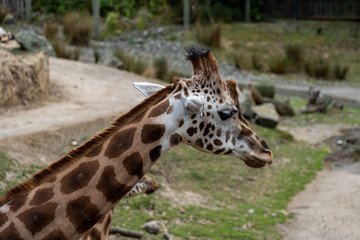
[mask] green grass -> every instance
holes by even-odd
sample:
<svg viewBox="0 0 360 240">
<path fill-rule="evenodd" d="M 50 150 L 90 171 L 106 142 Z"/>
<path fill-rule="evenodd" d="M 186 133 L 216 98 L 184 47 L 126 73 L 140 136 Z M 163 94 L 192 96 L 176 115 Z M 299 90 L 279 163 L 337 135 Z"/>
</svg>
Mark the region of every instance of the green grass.
<svg viewBox="0 0 360 240">
<path fill-rule="evenodd" d="M 182 200 L 177 201 L 161 196 L 157 193 L 150 196 L 141 196 L 121 202 L 116 206 L 114 224 L 138 231 L 146 219 L 154 219 L 164 221 L 170 233 L 178 239 L 262 239 L 271 238 L 280 239 L 279 235 L 274 228 L 275 224 L 285 222 L 286 217 L 279 211 L 285 209 L 291 197 L 303 189 L 306 183 L 314 179 L 316 172 L 322 168 L 322 161 L 327 153 L 324 149 L 311 147 L 303 143 L 294 142 L 289 134 L 285 132 L 256 127 L 257 132 L 264 137 L 273 149 L 275 160 L 273 166 L 267 166 L 261 169 L 252 169 L 244 165 L 242 161 L 231 157 L 215 156 L 203 153 L 186 146 L 181 146 L 174 149 L 165 154 L 155 168 L 160 174 L 153 176 L 160 184 L 165 182 L 170 185 L 172 190 L 179 193 L 190 191 L 203 196 L 202 204 L 181 204 Z M 253 228 L 242 230 L 242 226 L 248 223 L 256 223 Z M 161 239 L 161 236 L 146 235 L 146 239 Z M 185 214 L 180 213 L 181 208 L 185 209 Z M 249 214 L 250 209 L 255 211 Z"/>
<path fill-rule="evenodd" d="M 17 160 L 9 157 L 4 153 L 0 151 L 0 181 L 6 184 L 7 187 L 9 188 L 23 181 L 24 180 L 29 176 L 33 174 L 37 171 L 41 169 L 41 167 L 34 165 L 29 166 L 31 167 L 26 167 L 19 164 Z M 6 173 L 10 173 L 15 175 L 15 178 L 12 178 L 8 180 L 6 177 Z M 0 196 L 2 196 L 6 191 L 6 189 L 0 189 Z"/>
</svg>

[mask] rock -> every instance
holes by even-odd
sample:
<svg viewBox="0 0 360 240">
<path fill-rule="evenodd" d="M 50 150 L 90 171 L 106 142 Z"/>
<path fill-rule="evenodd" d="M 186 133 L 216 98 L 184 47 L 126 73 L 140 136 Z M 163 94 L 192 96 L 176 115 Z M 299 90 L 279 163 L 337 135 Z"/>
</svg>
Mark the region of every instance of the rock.
<svg viewBox="0 0 360 240">
<path fill-rule="evenodd" d="M 144 230 L 151 234 L 155 234 L 155 235 L 159 233 L 160 231 L 160 227 L 157 221 L 153 220 L 154 221 L 150 221 L 144 224 L 142 227 Z"/>
<path fill-rule="evenodd" d="M 42 52 L 36 53 L 37 54 L 30 53 L 19 55 L 15 55 L 5 50 L 0 49 L 0 91 L 1 95 L 0 100 L 0 107 L 8 107 L 21 104 L 24 104 L 40 100 L 46 97 L 49 92 L 49 61 L 48 56 Z"/>
<path fill-rule="evenodd" d="M 266 103 L 266 104 L 251 107 L 251 108 L 256 115 L 255 119 L 255 123 L 256 123 L 259 125 L 270 128 L 275 128 L 279 121 L 279 116 L 276 111 L 274 105 L 270 103 Z"/>
<path fill-rule="evenodd" d="M 270 98 L 264 98 L 264 102 L 267 103 L 272 103 L 275 107 L 277 113 L 281 116 L 293 116 L 295 115 L 295 111 L 293 109 L 290 105 L 290 104 L 283 102 L 278 101 Z"/>
<path fill-rule="evenodd" d="M 7 33 L 0 25 L 0 36 L 5 35 L 7 35 Z"/>
<path fill-rule="evenodd" d="M 23 48 L 28 51 L 34 52 L 39 51 L 44 51 L 50 55 L 51 56 L 56 57 L 56 53 L 51 45 L 44 36 L 37 35 L 34 31 L 21 31 L 15 35 L 15 38 L 22 47 Z"/>
<path fill-rule="evenodd" d="M 251 107 L 255 105 L 255 103 L 251 95 L 251 93 L 248 89 L 244 89 L 242 92 L 238 87 L 238 100 L 239 102 L 242 115 L 247 119 L 253 119 L 255 116 L 255 114 L 251 108 Z"/>
<path fill-rule="evenodd" d="M 123 62 L 121 61 L 117 58 L 111 53 L 108 52 L 101 56 L 100 60 L 99 62 L 104 65 L 111 67 L 118 68 L 118 69 L 122 69 L 124 66 Z"/>
</svg>

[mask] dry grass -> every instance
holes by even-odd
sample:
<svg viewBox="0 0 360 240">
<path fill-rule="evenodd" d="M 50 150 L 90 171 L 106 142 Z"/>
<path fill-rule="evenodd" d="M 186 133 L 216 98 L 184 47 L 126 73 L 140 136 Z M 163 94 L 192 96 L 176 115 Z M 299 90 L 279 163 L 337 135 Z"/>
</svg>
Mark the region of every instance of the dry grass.
<svg viewBox="0 0 360 240">
<path fill-rule="evenodd" d="M 87 13 L 72 12 L 67 14 L 63 17 L 63 21 L 64 33 L 70 43 L 76 45 L 87 45 L 90 41 L 91 32 L 92 28 L 92 20 L 91 16 Z"/>
<path fill-rule="evenodd" d="M 155 70 L 155 77 L 162 80 L 167 80 L 164 78 L 166 78 L 168 71 L 168 66 L 167 59 L 163 56 L 161 57 L 159 57 L 154 60 L 153 66 Z"/>
<path fill-rule="evenodd" d="M 59 28 L 59 24 L 55 22 L 47 22 L 44 27 L 43 32 L 44 36 L 48 39 L 52 39 L 56 38 L 56 36 L 58 32 Z"/>
<path fill-rule="evenodd" d="M 304 66 L 305 72 L 310 76 L 320 79 L 320 78 L 325 79 L 329 77 L 330 70 L 330 66 L 328 62 L 324 59 L 320 57 L 307 61 Z"/>
<path fill-rule="evenodd" d="M 51 43 L 57 56 L 57 57 L 62 58 L 76 60 L 78 60 L 80 55 L 80 49 L 76 47 L 73 49 L 67 46 L 68 45 L 61 40 L 59 39 L 53 39 L 49 41 L 51 42 Z"/>
<path fill-rule="evenodd" d="M 119 60 L 123 62 L 125 71 L 126 70 L 141 75 L 144 73 L 147 68 L 147 64 L 145 60 L 139 57 L 139 58 L 136 57 L 132 55 L 128 54 L 121 50 L 117 50 L 114 52 L 114 56 L 118 58 Z"/>
<path fill-rule="evenodd" d="M 282 57 L 278 56 L 280 57 L 275 57 L 270 60 L 269 63 L 269 68 L 270 72 L 278 74 L 284 74 L 290 71 L 291 67 L 291 62 L 286 58 Z"/>
</svg>

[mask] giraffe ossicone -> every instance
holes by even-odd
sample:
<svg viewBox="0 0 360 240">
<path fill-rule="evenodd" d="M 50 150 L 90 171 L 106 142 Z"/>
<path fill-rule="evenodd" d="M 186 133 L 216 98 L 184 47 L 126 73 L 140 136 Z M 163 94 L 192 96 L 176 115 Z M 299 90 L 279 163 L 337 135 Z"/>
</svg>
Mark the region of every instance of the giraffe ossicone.
<svg viewBox="0 0 360 240">
<path fill-rule="evenodd" d="M 123 198 L 153 165 L 165 151 L 181 143 L 185 143 L 201 151 L 213 154 L 233 156 L 244 161 L 249 167 L 261 167 L 272 162 L 273 156 L 267 144 L 243 118 L 239 104 L 235 81 L 231 80 L 223 81 L 218 70 L 216 59 L 209 49 L 190 47 L 186 49 L 187 59 L 191 61 L 193 68 L 193 75 L 190 79 L 174 78 L 173 84 L 164 88 L 159 87 L 155 93 L 151 94 L 155 89 L 147 91 L 145 100 L 114 121 L 112 125 L 46 168 L 35 174 L 31 178 L 7 191 L 0 201 L 0 239 L 66 239 L 77 240 L 111 210 L 121 198 Z"/>
</svg>

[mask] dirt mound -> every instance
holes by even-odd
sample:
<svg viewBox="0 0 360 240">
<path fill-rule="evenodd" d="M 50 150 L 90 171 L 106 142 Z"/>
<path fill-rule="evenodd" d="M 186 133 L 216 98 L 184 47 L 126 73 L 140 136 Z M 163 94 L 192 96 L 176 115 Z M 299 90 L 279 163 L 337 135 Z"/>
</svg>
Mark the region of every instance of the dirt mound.
<svg viewBox="0 0 360 240">
<path fill-rule="evenodd" d="M 34 53 L 28 53 L 19 55 L 15 55 L 5 50 L 1 49 L 0 50 L 0 108 L 3 107 L 7 108 L 13 106 L 21 104 L 26 105 L 29 103 L 42 99 L 48 95 L 49 91 L 49 59 L 47 55 L 42 52 Z"/>
</svg>

